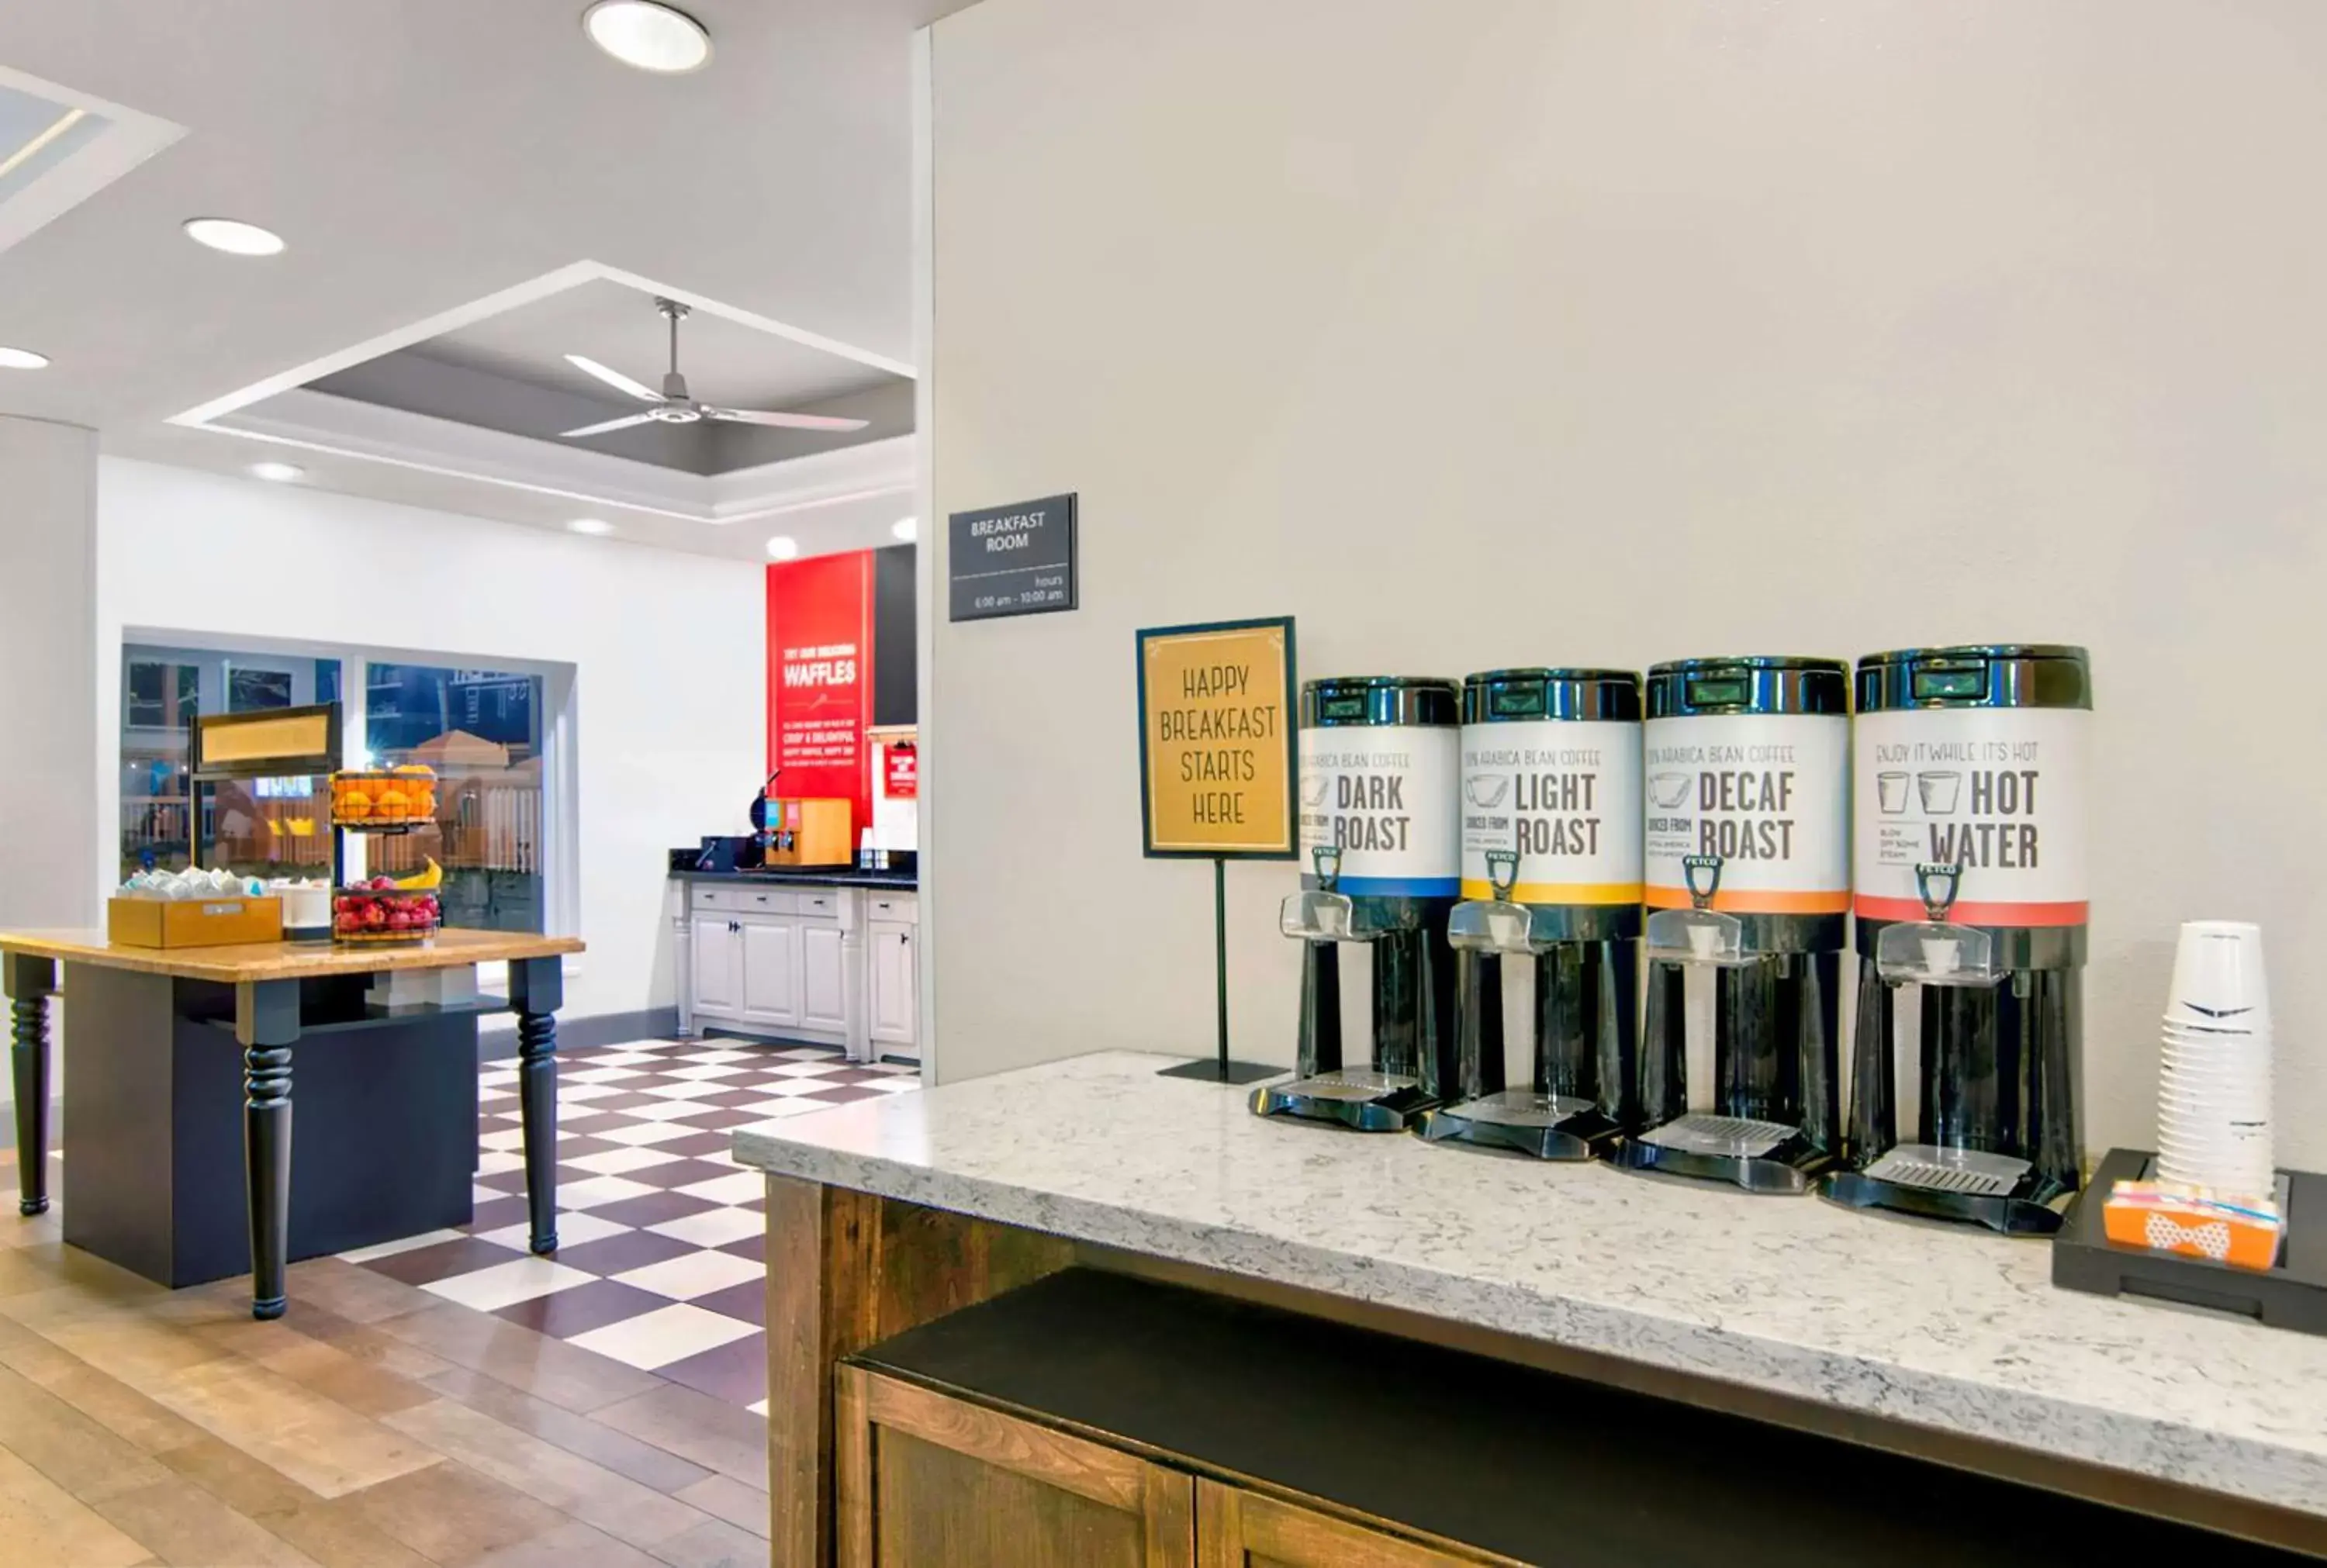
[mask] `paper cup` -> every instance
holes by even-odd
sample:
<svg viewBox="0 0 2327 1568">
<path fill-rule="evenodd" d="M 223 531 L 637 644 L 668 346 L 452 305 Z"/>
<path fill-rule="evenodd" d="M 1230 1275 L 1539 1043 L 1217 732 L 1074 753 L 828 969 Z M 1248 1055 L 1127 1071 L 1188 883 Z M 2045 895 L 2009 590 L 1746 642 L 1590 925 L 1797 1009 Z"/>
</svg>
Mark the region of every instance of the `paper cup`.
<svg viewBox="0 0 2327 1568">
<path fill-rule="evenodd" d="M 2221 921 L 2190 921 L 2182 925 L 2165 1011 L 2167 1022 L 2195 1028 L 2266 1028 L 2270 1018 L 2260 928 L 2250 923 Z"/>
</svg>

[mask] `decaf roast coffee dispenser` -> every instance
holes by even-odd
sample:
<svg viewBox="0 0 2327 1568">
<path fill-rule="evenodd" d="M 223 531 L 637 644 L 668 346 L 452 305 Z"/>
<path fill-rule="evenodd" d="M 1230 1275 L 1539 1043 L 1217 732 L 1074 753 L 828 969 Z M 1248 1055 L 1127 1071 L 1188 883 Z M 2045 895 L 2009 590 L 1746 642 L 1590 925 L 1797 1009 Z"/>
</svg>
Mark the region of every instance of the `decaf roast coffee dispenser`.
<svg viewBox="0 0 2327 1568">
<path fill-rule="evenodd" d="M 1842 1202 L 1985 1225 L 2005 1233 L 2051 1233 L 2079 1184 L 2080 1147 L 2076 1097 L 2088 901 L 2085 783 L 2092 712 L 2086 650 L 2055 644 L 1907 649 L 1862 658 L 1857 671 L 1855 901 L 1861 973 L 1847 1134 L 1850 1169 L 1828 1177 L 1825 1195 Z"/>
<path fill-rule="evenodd" d="M 1640 677 L 1630 671 L 1527 668 L 1472 675 L 1463 691 L 1461 836 L 1463 901 L 1449 916 L 1457 978 L 1457 1078 L 1446 1106 L 1425 1115 L 1424 1136 L 1520 1151 L 1541 1158 L 1581 1159 L 1605 1148 L 1631 1118 L 1637 1043 L 1638 940 L 1641 929 Z M 1528 1082 L 1507 1085 L 1502 972 L 1506 955 L 1530 964 L 1535 985 L 1534 1045 Z"/>
<path fill-rule="evenodd" d="M 1460 884 L 1457 807 L 1459 695 L 1453 681 L 1373 676 L 1308 681 L 1300 691 L 1298 809 L 1304 889 L 1285 901 L 1280 919 L 1285 934 L 1304 943 L 1296 1077 L 1256 1089 L 1250 1104 L 1257 1115 L 1303 1116 L 1370 1131 L 1398 1131 L 1447 1094 L 1454 1078 L 1453 973 L 1446 926 Z M 1369 1068 L 1343 1067 L 1339 957 L 1345 943 L 1370 948 L 1371 1059 Z"/>
<path fill-rule="evenodd" d="M 1755 656 L 1658 664 L 1648 674 L 1644 754 L 1647 996 L 1640 1062 L 1641 1134 L 1627 1140 L 1613 1158 L 1629 1168 L 1732 1181 L 1756 1191 L 1802 1192 L 1839 1152 L 1838 992 L 1848 901 L 1849 677 L 1839 661 Z"/>
</svg>

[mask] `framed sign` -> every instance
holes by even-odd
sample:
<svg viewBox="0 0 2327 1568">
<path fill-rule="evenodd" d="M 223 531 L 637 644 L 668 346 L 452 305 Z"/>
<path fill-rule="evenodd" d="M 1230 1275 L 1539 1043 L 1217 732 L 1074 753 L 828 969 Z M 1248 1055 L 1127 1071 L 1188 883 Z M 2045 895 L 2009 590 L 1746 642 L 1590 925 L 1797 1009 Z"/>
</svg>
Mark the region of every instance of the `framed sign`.
<svg viewBox="0 0 2327 1568">
<path fill-rule="evenodd" d="M 1077 497 L 1072 493 L 954 515 L 949 518 L 948 563 L 949 621 L 958 621 L 1075 610 L 1078 603 L 1076 538 Z"/>
<path fill-rule="evenodd" d="M 1290 859 L 1297 857 L 1294 807 L 1295 639 L 1292 617 L 1141 630 L 1136 634 L 1144 848 L 1148 857 Z"/>
</svg>

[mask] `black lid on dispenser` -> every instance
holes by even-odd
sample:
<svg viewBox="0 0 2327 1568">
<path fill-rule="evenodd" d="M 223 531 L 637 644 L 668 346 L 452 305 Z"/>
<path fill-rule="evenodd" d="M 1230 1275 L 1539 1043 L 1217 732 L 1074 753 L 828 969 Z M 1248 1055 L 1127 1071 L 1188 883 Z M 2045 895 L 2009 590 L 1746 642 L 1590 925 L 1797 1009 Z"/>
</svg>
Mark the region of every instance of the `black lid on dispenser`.
<svg viewBox="0 0 2327 1568">
<path fill-rule="evenodd" d="M 2089 655 L 2084 648 L 2070 645 L 1998 644 L 1899 649 L 1864 656 L 1857 663 L 1856 704 L 1862 713 L 1930 708 L 2029 707 L 2089 709 L 2092 706 Z"/>
<path fill-rule="evenodd" d="M 1460 695 L 1455 682 L 1445 678 L 1376 676 L 1319 678 L 1304 682 L 1300 690 L 1298 723 L 1301 728 L 1358 725 L 1454 727 L 1459 723 Z"/>
<path fill-rule="evenodd" d="M 1466 724 L 1548 720 L 1639 722 L 1641 716 L 1640 677 L 1636 672 L 1612 669 L 1522 667 L 1474 673 L 1464 680 L 1462 701 L 1462 721 Z"/>
<path fill-rule="evenodd" d="M 1646 688 L 1648 718 L 1658 719 L 1711 714 L 1849 714 L 1850 680 L 1847 667 L 1840 660 L 1788 656 L 1743 656 L 1693 658 L 1659 663 L 1649 670 Z"/>
</svg>

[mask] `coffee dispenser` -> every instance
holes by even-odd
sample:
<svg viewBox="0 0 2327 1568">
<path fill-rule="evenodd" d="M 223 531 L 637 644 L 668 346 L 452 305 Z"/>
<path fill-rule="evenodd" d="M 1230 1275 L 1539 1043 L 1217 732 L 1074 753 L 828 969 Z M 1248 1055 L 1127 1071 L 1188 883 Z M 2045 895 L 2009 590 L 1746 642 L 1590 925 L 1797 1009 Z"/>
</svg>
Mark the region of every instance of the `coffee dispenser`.
<svg viewBox="0 0 2327 1568">
<path fill-rule="evenodd" d="M 1627 1140 L 1613 1158 L 1627 1168 L 1732 1181 L 1754 1191 L 1802 1192 L 1839 1152 L 1838 988 L 1848 906 L 1849 679 L 1839 661 L 1755 656 L 1658 664 L 1648 675 L 1644 748 L 1647 996 L 1640 1073 L 1641 1134 Z"/>
<path fill-rule="evenodd" d="M 1250 1103 L 1255 1114 L 1327 1121 L 1368 1131 L 1398 1131 L 1445 1096 L 1454 1079 L 1453 973 L 1446 925 L 1460 883 L 1457 799 L 1459 697 L 1453 682 L 1392 676 L 1310 680 L 1301 687 L 1298 737 L 1300 843 L 1306 867 L 1302 890 L 1286 900 L 1280 917 L 1284 933 L 1304 943 L 1296 1077 L 1256 1089 Z M 1340 952 L 1345 943 L 1370 948 L 1371 1065 L 1344 1068 L 1340 1000 Z"/>
<path fill-rule="evenodd" d="M 1635 672 L 1525 667 L 1470 676 L 1463 690 L 1461 836 L 1463 901 L 1449 915 L 1457 995 L 1456 1080 L 1447 1106 L 1426 1114 L 1421 1129 L 1425 1138 L 1511 1149 L 1548 1159 L 1582 1159 L 1606 1149 L 1632 1117 L 1637 1048 L 1638 940 L 1641 929 L 1640 681 Z M 1503 958 L 1509 955 L 1533 967 L 1535 1013 L 1530 1080 L 1506 1087 Z"/>
<path fill-rule="evenodd" d="M 1847 1134 L 1849 1168 L 1828 1177 L 1824 1192 L 1836 1201 L 1984 1225 L 2007 1234 L 2050 1234 L 2080 1181 L 2077 1095 L 2088 903 L 2085 785 L 2091 714 L 2089 667 L 2084 649 L 2053 644 L 1912 649 L 1867 656 L 1857 666 L 1855 908 L 1861 972 Z"/>
</svg>

